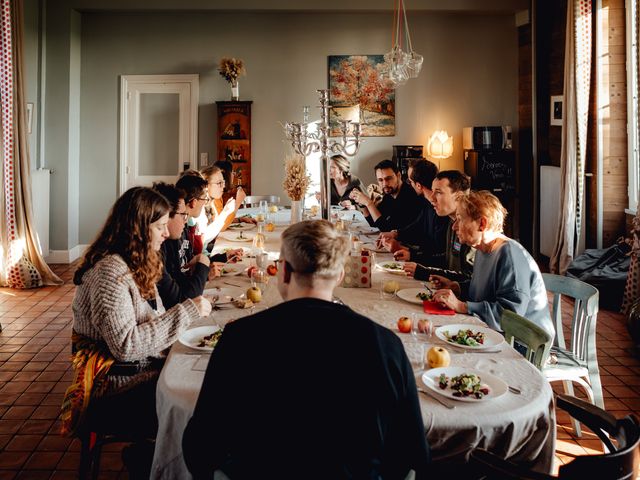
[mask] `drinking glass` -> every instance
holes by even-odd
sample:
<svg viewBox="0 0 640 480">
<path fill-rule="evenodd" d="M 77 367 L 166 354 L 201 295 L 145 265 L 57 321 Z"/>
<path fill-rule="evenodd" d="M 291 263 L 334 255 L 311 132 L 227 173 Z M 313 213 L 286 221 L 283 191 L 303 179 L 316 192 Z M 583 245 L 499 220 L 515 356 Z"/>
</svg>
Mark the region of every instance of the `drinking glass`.
<svg viewBox="0 0 640 480">
<path fill-rule="evenodd" d="M 403 343 L 404 345 L 405 351 L 409 359 L 412 366 L 414 372 L 420 372 L 425 370 L 427 365 L 426 360 L 427 349 L 425 344 L 421 342 L 415 341 L 407 341 Z"/>
<path fill-rule="evenodd" d="M 394 281 L 382 281 L 380 284 L 380 298 L 386 300 L 394 298 L 399 287 L 398 282 Z"/>
<path fill-rule="evenodd" d="M 433 322 L 429 319 L 428 319 L 424 313 L 412 313 L 412 329 L 411 333 L 414 338 L 425 341 L 429 341 L 433 334 L 434 329 Z"/>
<path fill-rule="evenodd" d="M 269 263 L 269 254 L 265 252 L 261 252 L 263 253 L 258 253 L 256 256 L 256 266 L 257 266 L 259 270 L 265 271 Z"/>
<path fill-rule="evenodd" d="M 265 215 L 269 212 L 268 203 L 266 200 L 261 200 L 259 203 L 259 212 Z"/>
<path fill-rule="evenodd" d="M 265 236 L 262 231 L 262 225 L 259 225 L 258 230 L 253 239 L 253 246 L 256 251 L 255 253 L 258 254 L 264 251 L 265 241 Z"/>
</svg>

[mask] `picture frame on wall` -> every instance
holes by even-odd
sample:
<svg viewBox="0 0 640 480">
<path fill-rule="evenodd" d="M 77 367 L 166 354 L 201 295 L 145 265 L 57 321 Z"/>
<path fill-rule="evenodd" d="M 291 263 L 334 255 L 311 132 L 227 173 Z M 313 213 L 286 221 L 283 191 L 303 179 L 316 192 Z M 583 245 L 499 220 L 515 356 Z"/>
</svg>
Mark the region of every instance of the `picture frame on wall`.
<svg viewBox="0 0 640 480">
<path fill-rule="evenodd" d="M 562 126 L 563 114 L 563 95 L 555 95 L 551 96 L 550 109 L 550 125 L 555 126 Z"/>
<path fill-rule="evenodd" d="M 329 120 L 331 137 L 341 135 L 339 120 L 349 119 L 353 121 L 360 121 L 362 128 L 361 137 L 395 136 L 395 89 L 380 80 L 381 69 L 384 63 L 384 55 L 329 55 L 328 60 L 328 83 L 330 102 L 332 109 Z"/>
</svg>

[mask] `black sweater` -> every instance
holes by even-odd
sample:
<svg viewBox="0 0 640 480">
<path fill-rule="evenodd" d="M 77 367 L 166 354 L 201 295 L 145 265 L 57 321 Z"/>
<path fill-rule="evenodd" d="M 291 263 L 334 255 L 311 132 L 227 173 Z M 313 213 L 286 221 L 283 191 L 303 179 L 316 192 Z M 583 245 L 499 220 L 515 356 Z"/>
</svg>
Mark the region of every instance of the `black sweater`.
<svg viewBox="0 0 640 480">
<path fill-rule="evenodd" d="M 424 207 L 424 200 L 420 199 L 410 185 L 403 183 L 398 194 L 395 198 L 391 195 L 384 195 L 382 201 L 376 206 L 382 215 L 374 221 L 371 216 L 365 217 L 370 225 L 376 227 L 383 232 L 387 232 L 404 228 L 414 222 Z"/>
<path fill-rule="evenodd" d="M 213 478 L 213 471 L 220 468 L 233 480 L 264 478 L 319 478 L 402 479 L 412 467 L 418 473 L 417 478 L 425 478 L 430 458 L 413 372 L 401 342 L 395 334 L 344 306 L 309 297 L 286 302 L 252 316 L 228 324 L 209 362 L 196 408 L 183 436 L 183 452 L 186 464 L 195 478 Z"/>
</svg>

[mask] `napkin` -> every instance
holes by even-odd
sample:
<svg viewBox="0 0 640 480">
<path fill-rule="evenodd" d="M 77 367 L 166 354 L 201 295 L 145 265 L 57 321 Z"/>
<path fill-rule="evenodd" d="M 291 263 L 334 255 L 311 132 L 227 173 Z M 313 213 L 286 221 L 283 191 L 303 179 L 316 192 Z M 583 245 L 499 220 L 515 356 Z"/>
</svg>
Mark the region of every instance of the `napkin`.
<svg viewBox="0 0 640 480">
<path fill-rule="evenodd" d="M 442 306 L 439 302 L 429 301 L 423 301 L 423 308 L 424 312 L 428 314 L 449 315 L 454 315 L 455 311 L 447 307 Z"/>
</svg>

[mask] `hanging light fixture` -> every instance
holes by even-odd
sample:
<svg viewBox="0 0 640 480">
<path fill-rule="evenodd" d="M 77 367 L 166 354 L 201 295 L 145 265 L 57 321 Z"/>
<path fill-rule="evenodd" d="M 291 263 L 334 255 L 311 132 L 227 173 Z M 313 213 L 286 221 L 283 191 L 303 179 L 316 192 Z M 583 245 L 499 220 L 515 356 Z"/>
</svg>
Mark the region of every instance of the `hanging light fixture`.
<svg viewBox="0 0 640 480">
<path fill-rule="evenodd" d="M 409 78 L 417 78 L 420 72 L 423 61 L 423 56 L 413 51 L 404 2 L 404 0 L 396 0 L 392 36 L 392 50 L 384 55 L 385 62 L 382 67 L 381 76 L 383 80 L 395 87 L 403 85 Z M 408 50 L 403 52 L 403 47 Z"/>
</svg>

